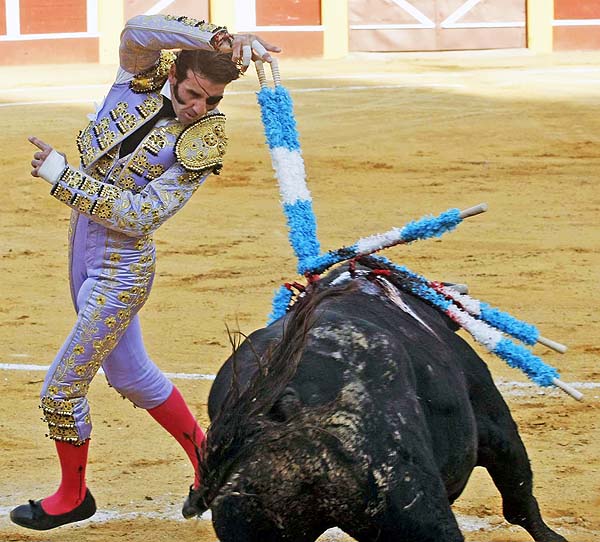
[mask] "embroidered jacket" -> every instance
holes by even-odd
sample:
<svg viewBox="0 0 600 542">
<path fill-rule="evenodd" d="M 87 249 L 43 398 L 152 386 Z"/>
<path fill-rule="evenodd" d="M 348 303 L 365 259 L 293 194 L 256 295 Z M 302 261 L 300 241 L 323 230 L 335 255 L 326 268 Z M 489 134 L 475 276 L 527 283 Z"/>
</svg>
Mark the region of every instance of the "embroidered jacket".
<svg viewBox="0 0 600 542">
<path fill-rule="evenodd" d="M 47 159 L 39 174 L 54 184 L 51 194 L 77 211 L 113 230 L 135 237 L 149 234 L 184 205 L 210 172 L 220 169 L 227 142 L 224 130 L 224 116 L 214 111 L 188 128 L 175 119 L 159 122 L 129 156 L 118 159 L 121 142 L 145 123 L 153 122 L 164 101 L 160 91 L 166 82 L 169 70 L 176 57 L 169 49 L 211 48 L 211 40 L 226 29 L 188 18 L 158 15 L 135 17 L 128 22 L 121 35 L 120 68 L 116 80 L 93 119 L 79 134 L 77 140 L 81 162 L 79 170 L 60 162 L 60 158 Z"/>
</svg>

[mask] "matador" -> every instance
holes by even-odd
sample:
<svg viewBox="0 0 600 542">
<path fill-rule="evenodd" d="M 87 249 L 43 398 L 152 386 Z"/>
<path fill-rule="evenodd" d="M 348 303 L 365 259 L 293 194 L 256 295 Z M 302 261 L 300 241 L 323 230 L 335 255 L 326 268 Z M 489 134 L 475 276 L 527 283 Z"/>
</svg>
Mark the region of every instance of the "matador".
<svg viewBox="0 0 600 542">
<path fill-rule="evenodd" d="M 227 84 L 239 77 L 253 59 L 271 60 L 270 52 L 279 52 L 279 48 L 252 34 L 229 34 L 225 28 L 186 17 L 158 15 L 134 17 L 127 23 L 121 35 L 119 67 L 116 80 L 92 119 L 76 138 L 81 161 L 78 168 L 67 163 L 65 156 L 34 136 L 29 140 L 40 149 L 34 154 L 32 175 L 47 180 L 52 186 L 50 194 L 73 210 L 69 231 L 69 263 L 72 300 L 77 313 L 76 323 L 48 370 L 41 392 L 41 407 L 61 465 L 61 482 L 56 493 L 11 510 L 12 521 L 26 528 L 45 530 L 89 518 L 96 512 L 96 503 L 86 483 L 86 469 L 92 424 L 87 394 L 93 378 L 101 367 L 110 385 L 140 408 L 146 409 L 182 446 L 197 473 L 189 491 L 199 486 L 198 453 L 205 435 L 178 390 L 149 357 L 143 344 L 138 312 L 149 297 L 155 270 L 155 247 L 152 234 L 169 218 L 180 210 L 211 173 L 219 172 L 226 149 L 225 118 L 217 109 Z M 182 508 L 183 517 L 193 517 L 196 511 L 187 498 Z"/>
</svg>

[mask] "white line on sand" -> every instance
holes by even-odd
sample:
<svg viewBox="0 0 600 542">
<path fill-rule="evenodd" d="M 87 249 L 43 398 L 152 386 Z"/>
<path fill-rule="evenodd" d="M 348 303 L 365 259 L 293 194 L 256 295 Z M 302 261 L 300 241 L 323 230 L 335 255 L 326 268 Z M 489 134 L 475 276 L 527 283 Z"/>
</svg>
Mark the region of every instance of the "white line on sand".
<svg viewBox="0 0 600 542">
<path fill-rule="evenodd" d="M 173 521 L 187 521 L 182 518 L 180 511 L 180 506 L 175 506 L 162 511 L 142 512 L 120 512 L 113 510 L 98 510 L 92 518 L 76 524 L 82 526 L 93 523 L 105 523 L 115 521 L 131 520 L 136 518 L 143 519 L 153 519 Z M 507 528 L 507 524 L 503 524 L 502 519 L 497 516 L 492 516 L 488 519 L 475 516 L 455 514 L 460 527 L 463 532 L 470 532 L 482 530 L 495 530 L 501 527 Z M 339 540 L 347 536 L 344 532 L 337 528 L 332 528 L 323 533 L 318 541 L 334 541 Z M 0 526 L 12 525 L 8 519 L 9 512 L 13 507 L 0 506 Z M 211 515 L 210 510 L 201 515 L 200 521 L 211 521 Z"/>
<path fill-rule="evenodd" d="M 521 395 L 542 394 L 548 392 L 560 392 L 554 388 L 542 388 L 531 382 L 522 382 L 501 380 L 497 380 L 496 383 L 500 390 L 510 395 Z M 47 371 L 48 365 L 6 363 L 0 363 L 0 371 L 35 371 L 33 372 Z M 178 373 L 164 373 L 169 378 L 183 380 L 206 380 L 210 381 L 214 380 L 216 375 L 212 374 L 198 373 Z M 600 388 L 600 382 L 572 382 L 569 384 L 578 389 L 595 389 Z"/>
<path fill-rule="evenodd" d="M 295 94 L 312 92 L 353 91 L 410 88 L 465 88 L 463 84 L 430 83 L 408 84 L 402 84 L 381 85 L 349 86 L 321 87 L 292 89 L 291 92 Z M 50 100 L 30 101 L 12 102 L 0 103 L 0 108 L 23 106 L 54 105 L 61 104 L 90 104 L 103 100 L 99 95 L 92 98 L 83 99 L 79 98 Z M 238 95 L 247 95 L 256 94 L 255 90 L 250 91 L 235 91 L 227 92 L 227 96 Z"/>
<path fill-rule="evenodd" d="M 441 72 L 437 71 L 416 73 L 408 72 L 390 72 L 342 74 L 336 74 L 289 77 L 285 80 L 294 81 L 333 80 L 367 80 L 398 79 L 434 77 L 439 77 Z M 70 85 L 55 85 L 0 88 L 0 94 L 10 93 L 37 92 L 45 93 L 55 91 L 96 89 L 108 91 L 112 82 L 105 83 Z M 572 73 L 589 74 L 600 73 L 600 67 L 588 66 L 577 66 L 571 67 L 566 66 L 551 68 L 497 68 L 497 71 L 504 73 L 516 71 L 523 74 L 544 75 L 560 75 L 566 73 Z M 483 70 L 471 69 L 469 70 L 459 70 L 452 72 L 443 73 L 443 77 L 464 77 L 465 73 L 474 74 Z M 255 91 L 232 91 L 227 94 L 233 94 L 241 92 L 248 94 Z M 486 74 L 491 70 L 486 69 Z"/>
<path fill-rule="evenodd" d="M 35 371 L 33 372 L 48 371 L 49 365 L 26 364 L 4 363 L 0 363 L 0 370 L 13 371 Z M 164 373 L 168 378 L 188 380 L 214 380 L 216 375 L 212 374 L 190 373 Z M 102 369 L 100 369 L 99 373 L 103 373 Z"/>
</svg>

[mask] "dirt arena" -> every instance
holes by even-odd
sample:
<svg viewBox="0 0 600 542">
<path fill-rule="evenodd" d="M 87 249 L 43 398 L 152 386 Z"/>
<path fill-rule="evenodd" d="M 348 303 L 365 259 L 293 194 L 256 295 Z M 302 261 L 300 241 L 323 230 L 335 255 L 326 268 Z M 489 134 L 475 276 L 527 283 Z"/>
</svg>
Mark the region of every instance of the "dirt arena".
<svg viewBox="0 0 600 542">
<path fill-rule="evenodd" d="M 354 55 L 343 61 L 281 61 L 285 84 L 291 88 L 322 249 L 329 250 L 431 213 L 488 202 L 489 212 L 469 220 L 445 237 L 389 250 L 386 256 L 430 278 L 467 283 L 472 295 L 537 325 L 545 336 L 570 346 L 565 356 L 537 346 L 534 351 L 586 395 L 581 403 L 559 392 L 528 385 L 524 375 L 483 352 L 517 421 L 531 459 L 536 493 L 547 523 L 571 542 L 600 540 L 600 315 L 600 230 L 600 53 L 538 56 L 520 51 L 413 55 Z M 87 478 L 100 510 L 92 520 L 46 533 L 29 532 L 8 522 L 11 507 L 54 491 L 59 468 L 37 403 L 44 372 L 74 322 L 67 279 L 66 240 L 69 210 L 48 195 L 49 185 L 28 175 L 32 149 L 25 137 L 37 134 L 76 161 L 75 135 L 112 80 L 116 66 L 50 66 L 0 69 L 0 140 L 4 195 L 0 200 L 2 302 L 0 306 L 0 424 L 1 430 L 0 541 L 215 541 L 210 520 L 183 521 L 178 514 L 192 474 L 177 444 L 144 412 L 121 399 L 99 374 L 89 394 L 95 423 Z M 141 314 L 148 350 L 162 369 L 171 373 L 203 425 L 207 426 L 206 401 L 211 381 L 198 375 L 213 375 L 230 352 L 224 324 L 249 332 L 265 323 L 274 291 L 284 281 L 298 279 L 255 99 L 256 79 L 253 73 L 233 85 L 221 108 L 228 116 L 229 150 L 222 176 L 211 178 L 178 215 L 157 231 L 158 267 L 153 293 Z M 477 468 L 467 489 L 453 507 L 468 542 L 517 542 L 530 540 L 526 532 L 503 521 L 499 496 L 486 472 Z M 319 540 L 349 540 L 344 534 L 333 529 Z"/>
</svg>

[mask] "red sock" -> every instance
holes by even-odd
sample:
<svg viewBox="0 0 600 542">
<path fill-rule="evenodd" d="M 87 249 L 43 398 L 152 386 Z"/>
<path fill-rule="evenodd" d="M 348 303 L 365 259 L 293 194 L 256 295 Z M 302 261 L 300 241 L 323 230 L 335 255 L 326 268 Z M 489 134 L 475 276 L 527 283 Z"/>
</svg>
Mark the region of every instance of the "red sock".
<svg viewBox="0 0 600 542">
<path fill-rule="evenodd" d="M 56 448 L 60 463 L 61 471 L 61 482 L 57 491 L 52 495 L 42 500 L 42 507 L 46 513 L 53 515 L 63 514 L 71 511 L 79 505 L 85 497 L 86 489 L 85 475 L 87 462 L 89 443 L 89 438 L 82 445 L 78 446 L 68 442 L 59 441 L 55 441 Z"/>
<path fill-rule="evenodd" d="M 205 438 L 204 433 L 189 409 L 178 389 L 174 386 L 172 391 L 167 400 L 157 407 L 148 410 L 151 416 L 175 438 L 184 449 L 192 464 L 195 472 L 194 488 L 199 487 L 198 458 L 197 452 Z"/>
</svg>

